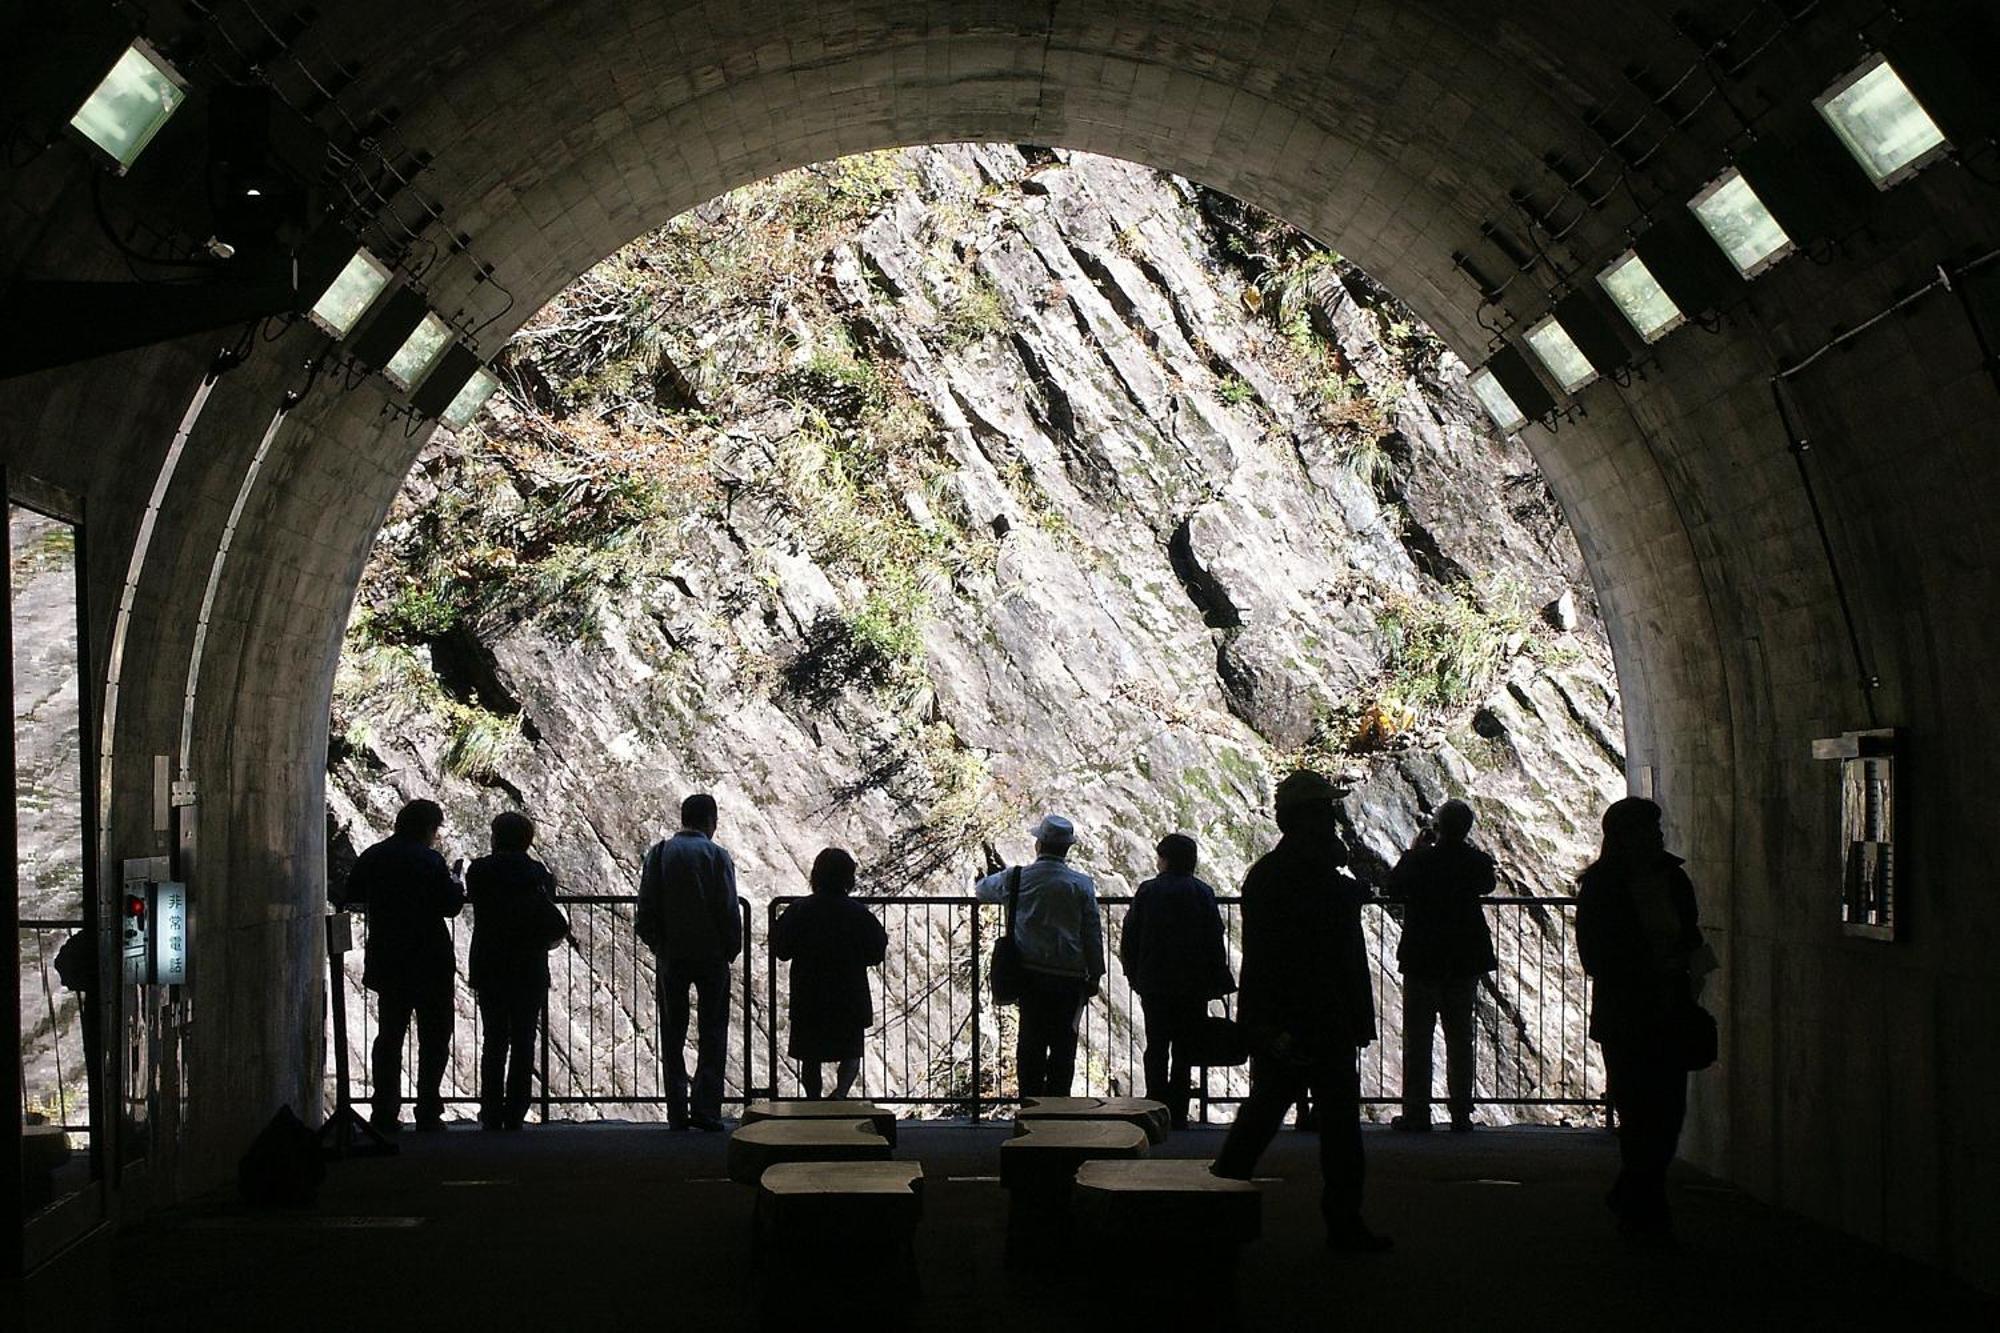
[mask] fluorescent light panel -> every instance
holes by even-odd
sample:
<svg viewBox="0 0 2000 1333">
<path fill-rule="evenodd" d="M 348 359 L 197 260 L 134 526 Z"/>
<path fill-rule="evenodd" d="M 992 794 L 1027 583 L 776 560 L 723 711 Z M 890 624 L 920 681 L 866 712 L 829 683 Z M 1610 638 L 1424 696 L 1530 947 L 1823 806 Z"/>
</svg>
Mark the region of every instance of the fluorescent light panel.
<svg viewBox="0 0 2000 1333">
<path fill-rule="evenodd" d="M 1753 278 L 1794 251 L 1795 244 L 1739 170 L 1732 166 L 1695 196 L 1688 205 L 1707 232 L 1745 279 Z"/>
<path fill-rule="evenodd" d="M 1490 370 L 1482 368 L 1472 372 L 1468 379 L 1468 385 L 1500 429 L 1511 434 L 1527 424 L 1527 418 Z"/>
<path fill-rule="evenodd" d="M 1668 294 L 1636 251 L 1628 250 L 1597 275 L 1599 284 L 1645 342 L 1654 342 L 1685 322 L 1685 314 Z"/>
<path fill-rule="evenodd" d="M 450 342 L 451 329 L 436 313 L 427 313 L 384 368 L 384 374 L 401 390 L 408 391 L 420 382 Z"/>
<path fill-rule="evenodd" d="M 71 127 L 113 159 L 121 173 L 130 167 L 186 99 L 186 83 L 167 61 L 142 40 L 132 42 L 70 120 Z"/>
<path fill-rule="evenodd" d="M 499 387 L 498 379 L 488 370 L 483 368 L 476 371 L 454 397 L 442 415 L 443 422 L 454 430 L 466 427 Z"/>
<path fill-rule="evenodd" d="M 1528 344 L 1566 393 L 1575 393 L 1598 377 L 1597 371 L 1558 319 L 1551 315 L 1530 328 L 1525 336 Z"/>
<path fill-rule="evenodd" d="M 314 305 L 309 313 L 314 323 L 337 340 L 346 336 L 390 282 L 390 270 L 365 249 L 358 249 Z"/>
<path fill-rule="evenodd" d="M 1814 101 L 1815 107 L 1879 189 L 1886 189 L 1906 179 L 1947 151 L 1947 138 L 1883 55 L 1875 54 Z"/>
</svg>

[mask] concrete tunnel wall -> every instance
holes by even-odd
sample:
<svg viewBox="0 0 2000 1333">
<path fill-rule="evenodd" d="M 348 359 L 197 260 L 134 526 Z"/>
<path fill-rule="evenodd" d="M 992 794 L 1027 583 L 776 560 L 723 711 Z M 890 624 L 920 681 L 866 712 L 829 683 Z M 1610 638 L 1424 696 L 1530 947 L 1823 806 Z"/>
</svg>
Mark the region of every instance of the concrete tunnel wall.
<svg viewBox="0 0 2000 1333">
<path fill-rule="evenodd" d="M 1721 958 L 1722 1066 L 1698 1078 L 1686 1154 L 1767 1198 L 1987 1281 L 2000 1269 L 1998 894 L 1974 799 L 2000 779 L 1988 737 L 2000 715 L 1993 518 L 2000 399 L 1965 311 L 1943 292 L 1870 329 L 1793 381 L 1816 485 L 1874 689 L 1873 724 L 1898 727 L 1906 747 L 1899 832 L 1905 935 L 1891 944 L 1840 935 L 1834 772 L 1809 757 L 1810 739 L 1872 724 L 1832 576 L 1768 382 L 1773 372 L 2000 237 L 1992 189 L 1950 163 L 1872 201 L 1861 228 L 1760 278 L 1716 330 L 1682 329 L 1627 381 L 1584 388 L 1573 420 L 1525 433 L 1579 536 L 1617 649 L 1635 786 L 1647 769 L 1701 893 L 1705 927 Z M 466 3 L 413 6 L 354 0 L 310 26 L 298 50 L 359 70 L 341 106 L 401 109 L 401 139 L 435 155 L 420 183 L 516 297 L 511 311 L 454 256 L 427 275 L 433 306 L 484 321 L 483 354 L 584 268 L 635 234 L 730 188 L 793 166 L 887 145 L 968 140 L 1038 142 L 1113 154 L 1198 178 L 1284 216 L 1356 259 L 1477 364 L 1497 319 L 1517 333 L 1547 308 L 1552 272 L 1540 267 L 1487 307 L 1452 255 L 1504 271 L 1481 221 L 1518 222 L 1508 191 L 1550 192 L 1547 152 L 1587 164 L 1605 151 L 1585 112 L 1636 106 L 1627 65 L 1675 75 L 1697 57 L 1658 3 L 1554 3 L 1504 17 L 1477 0 L 1374 4 L 1066 0 L 1062 3 Z M 186 1118 L 161 1106 L 146 1134 L 169 1191 L 213 1182 L 276 1103 L 317 1104 L 323 1002 L 323 757 L 340 632 L 369 545 L 422 439 L 382 411 L 398 398 L 376 377 L 349 388 L 328 375 L 282 424 L 249 492 L 215 604 L 194 713 L 196 977 L 161 1053 L 168 1083 L 185 1078 Z M 115 720 L 106 859 L 151 852 L 151 755 L 177 755 L 188 666 L 210 563 L 268 422 L 324 341 L 301 323 L 222 376 L 181 457 L 132 604 Z M 181 415 L 222 340 L 210 334 L 0 383 L 0 442 L 8 466 L 86 495 L 94 666 L 103 667 L 134 538 Z M 1780 38 L 1660 148 L 1628 188 L 1551 247 L 1583 286 L 1638 224 L 1640 197 L 1666 215 L 1720 168 L 1744 105 L 1767 140 L 1822 135 L 1809 99 L 1856 60 L 1864 5 L 1830 4 Z M 11 172 L 0 222 L 0 276 L 124 277 L 91 220 L 90 162 L 64 145 Z M 128 184 L 187 167 L 165 135 Z"/>
</svg>

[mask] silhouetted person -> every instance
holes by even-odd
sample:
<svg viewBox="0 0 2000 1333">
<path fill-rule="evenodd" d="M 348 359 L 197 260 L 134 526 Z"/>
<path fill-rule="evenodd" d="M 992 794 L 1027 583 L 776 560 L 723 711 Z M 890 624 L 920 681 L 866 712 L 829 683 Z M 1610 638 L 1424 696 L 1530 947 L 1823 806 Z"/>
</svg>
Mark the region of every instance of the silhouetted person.
<svg viewBox="0 0 2000 1333">
<path fill-rule="evenodd" d="M 1228 961 L 1223 922 L 1213 889 L 1195 875 L 1198 853 L 1194 838 L 1177 833 L 1164 837 L 1156 848 L 1158 876 L 1139 885 L 1124 922 L 1119 951 L 1128 981 L 1140 997 L 1145 1029 L 1144 1069 L 1147 1097 L 1167 1105 L 1174 1129 L 1187 1126 L 1191 1064 L 1185 1047 L 1203 1025 L 1209 1002 L 1236 989 Z"/>
<path fill-rule="evenodd" d="M 697 793 L 682 801 L 680 830 L 648 851 L 643 868 L 635 924 L 638 935 L 656 955 L 657 1000 L 662 1018 L 661 1050 L 668 1076 L 668 1114 L 671 1127 L 719 1131 L 730 1008 L 730 964 L 742 949 L 742 930 L 733 859 L 713 838 L 718 822 L 714 797 Z M 690 988 L 699 1006 L 696 1071 L 691 1092 L 684 1051 L 690 1009 Z"/>
<path fill-rule="evenodd" d="M 1611 1100 L 1618 1117 L 1622 1168 L 1607 1198 L 1624 1232 L 1642 1238 L 1671 1238 L 1665 1182 L 1685 1116 L 1687 1069 L 1672 1027 L 1677 1010 L 1694 1002 L 1690 962 L 1702 945 L 1695 894 L 1679 858 L 1665 851 L 1660 808 L 1650 800 L 1629 796 L 1610 805 L 1602 817 L 1603 839 L 1599 857 L 1580 875 L 1576 937 L 1582 965 L 1594 984 L 1588 1034 L 1602 1046 Z"/>
<path fill-rule="evenodd" d="M 372 1050 L 372 1124 L 383 1133 L 399 1129 L 402 1048 L 413 1017 L 416 1023 L 418 1051 L 416 1126 L 420 1131 L 443 1128 L 442 1078 L 448 1061 L 454 1017 L 455 955 L 446 919 L 459 915 L 465 900 L 463 890 L 437 848 L 444 816 L 436 802 L 418 798 L 401 807 L 391 836 L 360 853 L 347 880 L 346 903 L 365 911 L 368 921 L 363 984 L 378 994 L 378 1027 Z"/>
<path fill-rule="evenodd" d="M 773 925 L 769 944 L 776 959 L 791 961 L 789 982 L 790 1024 L 788 1055 L 801 1063 L 801 1082 L 808 1098 L 819 1099 L 823 1089 L 822 1063 L 837 1063 L 836 1100 L 848 1097 L 859 1072 L 865 1032 L 875 1021 L 867 970 L 884 962 L 888 936 L 869 908 L 851 899 L 857 872 L 852 856 L 841 848 L 826 848 L 817 855 L 810 875 L 811 897 L 788 906 Z"/>
<path fill-rule="evenodd" d="M 1359 1121 L 1358 1051 L 1376 1039 L 1374 1001 L 1360 910 L 1369 892 L 1341 870 L 1349 860 L 1337 826 L 1335 787 L 1319 774 L 1300 770 L 1279 783 L 1274 807 L 1282 839 L 1248 871 L 1242 893 L 1242 966 L 1238 1018 L 1252 1052 L 1250 1092 L 1232 1125 L 1213 1169 L 1219 1175 L 1247 1180 L 1300 1093 L 1310 1089 L 1319 1121 L 1322 1208 L 1330 1247 L 1353 1252 L 1389 1249 L 1390 1241 L 1367 1228 L 1360 1213 L 1364 1167 Z"/>
<path fill-rule="evenodd" d="M 1092 878 L 1067 864 L 1077 836 L 1069 819 L 1049 814 L 1033 830 L 1037 857 L 1030 864 L 993 871 L 977 882 L 976 893 L 981 901 L 1005 903 L 1014 885 L 1019 884 L 1014 932 L 1025 973 L 1025 986 L 1018 1004 L 1017 1066 L 1021 1097 L 1068 1096 L 1073 1082 L 1079 1022 L 1084 1002 L 1097 991 L 1106 967 L 1100 911 Z"/>
<path fill-rule="evenodd" d="M 1433 1033 L 1441 1018 L 1444 1031 L 1449 1115 L 1454 1132 L 1471 1131 L 1474 1075 L 1473 1010 L 1480 977 L 1498 968 L 1482 900 L 1495 889 L 1494 859 L 1466 841 L 1475 818 L 1468 805 L 1453 799 L 1440 805 L 1431 824 L 1391 870 L 1382 897 L 1403 904 L 1403 924 L 1397 955 L 1404 981 L 1403 1108 L 1391 1123 L 1396 1129 L 1421 1132 L 1431 1129 Z"/>
<path fill-rule="evenodd" d="M 506 811 L 491 821 L 492 853 L 474 860 L 467 870 L 467 896 L 474 913 L 468 977 L 477 997 L 483 1028 L 480 1073 L 480 1121 L 488 1129 L 520 1130 L 529 1108 L 536 1032 L 549 990 L 548 951 L 568 936 L 568 921 L 553 899 L 554 879 L 548 868 L 530 854 L 536 828 L 526 815 Z"/>
</svg>

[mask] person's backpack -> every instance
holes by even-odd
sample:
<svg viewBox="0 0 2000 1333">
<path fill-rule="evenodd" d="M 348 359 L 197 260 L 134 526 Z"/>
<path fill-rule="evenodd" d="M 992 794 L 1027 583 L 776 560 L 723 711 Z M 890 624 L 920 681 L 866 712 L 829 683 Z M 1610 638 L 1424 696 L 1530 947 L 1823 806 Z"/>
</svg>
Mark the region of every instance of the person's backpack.
<svg viewBox="0 0 2000 1333">
<path fill-rule="evenodd" d="M 317 1136 L 300 1121 L 288 1104 L 282 1106 L 252 1143 L 240 1161 L 238 1171 L 239 1191 L 246 1203 L 261 1207 L 307 1207 L 313 1203 L 326 1172 L 323 1155 Z"/>
<path fill-rule="evenodd" d="M 1234 1019 L 1226 1015 L 1204 1014 L 1182 1043 L 1175 1043 L 1186 1051 L 1185 1057 L 1192 1066 L 1217 1068 L 1242 1065 L 1248 1062 L 1250 1055 L 1247 1042 Z"/>
<path fill-rule="evenodd" d="M 1015 923 L 1018 909 L 1021 869 L 1017 866 L 1009 869 L 1005 934 L 994 944 L 989 971 L 989 985 L 994 1005 L 1011 1006 L 1018 1004 L 1025 989 L 1025 967 L 1015 935 Z"/>
</svg>

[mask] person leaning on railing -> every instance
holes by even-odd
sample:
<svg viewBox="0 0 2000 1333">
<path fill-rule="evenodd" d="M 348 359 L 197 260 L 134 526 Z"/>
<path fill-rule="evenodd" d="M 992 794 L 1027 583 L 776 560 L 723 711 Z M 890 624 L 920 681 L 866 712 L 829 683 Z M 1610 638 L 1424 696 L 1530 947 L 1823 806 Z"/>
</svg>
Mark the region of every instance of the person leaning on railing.
<svg viewBox="0 0 2000 1333">
<path fill-rule="evenodd" d="M 980 901 L 1005 904 L 1017 894 L 1013 931 L 1025 973 L 1017 1034 L 1017 1066 L 1021 1097 L 1069 1095 L 1073 1083 L 1080 1015 L 1085 1001 L 1097 992 L 1106 969 L 1102 922 L 1093 879 L 1067 863 L 1077 836 L 1069 819 L 1049 814 L 1033 830 L 1037 856 L 1029 865 L 997 869 L 976 882 L 976 894 Z"/>
<path fill-rule="evenodd" d="M 357 859 L 348 877 L 343 904 L 365 911 L 368 923 L 363 984 L 378 993 L 378 1028 L 371 1056 L 372 1102 L 371 1124 L 381 1133 L 399 1129 L 402 1048 L 414 1016 L 418 1039 L 416 1125 L 419 1130 L 443 1129 L 442 1079 L 449 1060 L 454 1015 L 455 955 L 446 919 L 458 915 L 464 904 L 463 888 L 438 849 L 444 820 L 443 809 L 431 800 L 420 799 L 407 802 L 397 814 L 392 836 L 368 848 Z"/>
<path fill-rule="evenodd" d="M 1473 1012 L 1480 978 L 1499 966 L 1482 902 L 1495 888 L 1494 858 L 1466 841 L 1474 822 L 1473 810 L 1462 801 L 1448 800 L 1438 807 L 1432 822 L 1391 871 L 1381 896 L 1402 906 L 1402 929 L 1396 957 L 1404 980 L 1403 1111 L 1391 1121 L 1396 1130 L 1427 1133 L 1431 1127 L 1433 1032 L 1441 1019 L 1444 1031 L 1449 1115 L 1453 1132 L 1473 1130 L 1474 1060 Z"/>
<path fill-rule="evenodd" d="M 867 971 L 886 958 L 887 936 L 882 924 L 866 906 L 850 898 L 856 883 L 856 861 L 842 848 L 826 848 L 817 855 L 810 874 L 811 897 L 788 905 L 772 926 L 769 945 L 774 958 L 791 963 L 789 978 L 790 1025 L 788 1055 L 799 1062 L 802 1087 L 809 1100 L 822 1097 L 824 1063 L 837 1063 L 836 1101 L 848 1098 L 858 1077 L 866 1032 L 875 1020 Z"/>
<path fill-rule="evenodd" d="M 1119 950 L 1127 979 L 1139 997 L 1143 1013 L 1145 1042 L 1143 1060 L 1147 1098 L 1166 1104 L 1173 1128 L 1186 1128 L 1190 1098 L 1191 1048 L 1206 1020 L 1209 1001 L 1236 990 L 1229 966 L 1223 922 L 1213 888 L 1195 875 L 1199 854 L 1194 838 L 1177 832 L 1164 837 L 1156 847 L 1157 876 L 1140 884 L 1124 919 Z"/>
<path fill-rule="evenodd" d="M 635 915 L 635 933 L 656 954 L 656 997 L 661 1016 L 660 1052 L 667 1072 L 669 1126 L 720 1132 L 730 1005 L 730 965 L 742 951 L 743 935 L 733 858 L 714 838 L 719 814 L 713 796 L 697 793 L 681 802 L 681 828 L 671 837 L 655 844 L 645 858 Z M 699 1007 L 696 1072 L 690 1083 L 684 1053 L 692 987 Z"/>
</svg>

